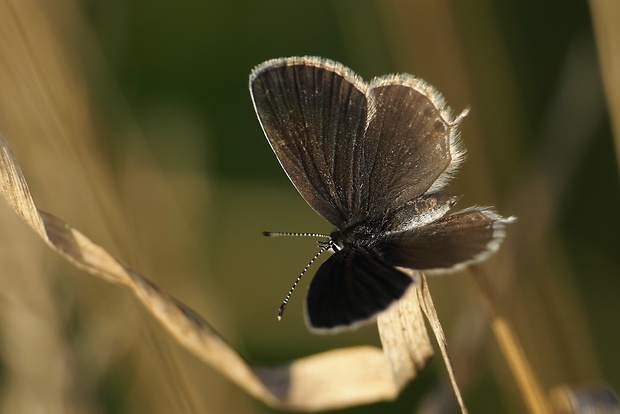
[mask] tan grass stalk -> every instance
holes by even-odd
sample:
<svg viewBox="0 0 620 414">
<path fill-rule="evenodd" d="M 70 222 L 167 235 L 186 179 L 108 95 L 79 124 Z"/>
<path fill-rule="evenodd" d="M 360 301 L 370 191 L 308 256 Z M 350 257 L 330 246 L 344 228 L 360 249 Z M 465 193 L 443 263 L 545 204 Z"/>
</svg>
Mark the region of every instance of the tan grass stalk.
<svg viewBox="0 0 620 414">
<path fill-rule="evenodd" d="M 590 0 L 590 6 L 600 63 L 610 119 L 612 126 L 616 152 L 616 158 L 620 163 L 620 26 L 618 23 L 620 20 L 620 3 L 616 0 Z"/>
<path fill-rule="evenodd" d="M 420 301 L 422 304 L 422 308 L 428 320 L 435 335 L 437 341 L 448 372 L 449 378 L 462 414 L 467 414 L 468 413 L 461 395 L 453 370 L 447 349 L 447 343 L 444 332 L 435 309 L 433 301 L 426 281 L 426 277 L 422 274 L 421 282 L 421 286 L 419 290 L 420 297 Z"/>
<path fill-rule="evenodd" d="M 488 306 L 489 311 L 491 315 L 491 324 L 494 335 L 505 358 L 522 395 L 529 412 L 533 414 L 552 414 L 544 392 L 539 382 L 535 373 L 532 369 L 526 356 L 510 324 L 501 313 L 497 300 L 497 296 L 494 291 L 481 267 L 477 266 L 470 267 L 474 280 L 478 286 Z"/>
</svg>

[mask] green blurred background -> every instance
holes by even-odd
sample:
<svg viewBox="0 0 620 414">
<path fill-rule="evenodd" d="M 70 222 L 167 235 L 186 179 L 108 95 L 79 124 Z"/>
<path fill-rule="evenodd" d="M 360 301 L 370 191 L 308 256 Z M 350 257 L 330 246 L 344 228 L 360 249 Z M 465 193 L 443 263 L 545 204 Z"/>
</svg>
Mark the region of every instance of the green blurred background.
<svg viewBox="0 0 620 414">
<path fill-rule="evenodd" d="M 455 112 L 472 108 L 461 129 L 468 159 L 449 189 L 466 194 L 459 206 L 494 205 L 501 214 L 519 216 L 500 252 L 487 264 L 505 309 L 545 390 L 561 385 L 620 384 L 620 332 L 618 328 L 620 280 L 620 198 L 617 163 L 588 2 L 577 0 L 534 1 L 270 0 L 240 2 L 111 0 L 2 1 L 0 8 L 0 129 L 19 158 L 38 205 L 78 228 L 205 317 L 252 363 L 278 363 L 339 347 L 379 343 L 375 326 L 336 336 L 313 336 L 304 327 L 302 308 L 308 276 L 293 297 L 283 322 L 276 323 L 276 310 L 293 281 L 317 249 L 313 239 L 263 239 L 262 230 L 329 232 L 331 227 L 306 206 L 280 168 L 259 127 L 247 90 L 250 69 L 269 58 L 314 54 L 341 62 L 368 80 L 387 73 L 409 72 L 437 86 Z M 179 348 L 150 318 L 128 293 L 62 264 L 3 206 L 2 270 L 2 412 L 91 412 L 95 413 L 172 412 L 273 412 Z M 483 303 L 467 273 L 431 279 L 430 283 L 469 410 L 475 413 L 524 413 L 524 405 L 488 327 Z M 442 361 L 436 356 L 397 401 L 343 410 L 348 413 L 417 412 L 446 376 Z"/>
</svg>

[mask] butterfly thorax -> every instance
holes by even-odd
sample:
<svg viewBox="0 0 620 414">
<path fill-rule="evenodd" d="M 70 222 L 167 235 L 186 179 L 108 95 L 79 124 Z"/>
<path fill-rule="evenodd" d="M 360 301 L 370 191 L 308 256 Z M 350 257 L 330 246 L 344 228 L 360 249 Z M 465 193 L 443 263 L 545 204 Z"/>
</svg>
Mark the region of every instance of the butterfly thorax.
<svg viewBox="0 0 620 414">
<path fill-rule="evenodd" d="M 368 218 L 334 230 L 330 235 L 331 242 L 335 250 L 340 250 L 348 248 L 372 248 L 378 244 L 384 231 L 383 219 L 368 219 Z"/>
</svg>

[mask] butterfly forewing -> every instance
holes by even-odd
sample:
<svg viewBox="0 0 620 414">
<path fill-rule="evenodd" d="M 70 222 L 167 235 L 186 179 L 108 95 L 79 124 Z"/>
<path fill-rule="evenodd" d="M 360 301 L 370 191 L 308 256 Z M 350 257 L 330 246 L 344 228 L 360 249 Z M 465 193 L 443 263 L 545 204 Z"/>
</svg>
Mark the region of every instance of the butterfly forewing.
<svg viewBox="0 0 620 414">
<path fill-rule="evenodd" d="M 328 60 L 307 57 L 282 59 L 265 62 L 253 71 L 250 80 L 250 87 L 256 111 L 266 135 L 284 170 L 303 197 L 319 214 L 338 227 L 363 220 L 370 216 L 381 216 L 431 189 L 438 190 L 459 163 L 463 154 L 456 145 L 456 126 L 440 94 L 423 81 L 408 75 L 402 75 L 376 79 L 369 85 L 344 66 Z"/>
<path fill-rule="evenodd" d="M 410 76 L 401 75 L 378 80 L 372 83 L 368 93 L 372 114 L 368 128 L 365 134 L 365 161 L 370 172 L 367 176 L 369 191 L 369 210 L 383 213 L 398 208 L 408 201 L 425 193 L 445 174 L 457 167 L 462 153 L 456 147 L 455 127 L 441 97 L 422 81 Z"/>
<path fill-rule="evenodd" d="M 250 88 L 256 111 L 265 133 L 284 170 L 305 200 L 322 216 L 336 226 L 341 226 L 360 209 L 360 191 L 365 190 L 359 185 L 358 177 L 362 174 L 361 153 L 361 140 L 366 126 L 367 100 L 364 92 L 365 84 L 350 71 L 340 64 L 316 58 L 294 58 L 269 61 L 254 70 L 250 78 Z"/>
</svg>

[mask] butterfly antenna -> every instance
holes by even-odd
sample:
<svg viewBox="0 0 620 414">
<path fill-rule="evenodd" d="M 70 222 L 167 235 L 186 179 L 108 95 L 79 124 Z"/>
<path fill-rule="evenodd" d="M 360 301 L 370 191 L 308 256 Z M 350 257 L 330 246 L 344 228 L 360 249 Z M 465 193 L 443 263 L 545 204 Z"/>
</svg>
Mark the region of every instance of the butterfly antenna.
<svg viewBox="0 0 620 414">
<path fill-rule="evenodd" d="M 302 271 L 292 286 L 278 310 L 278 320 L 282 320 L 283 313 L 293 292 L 305 273 L 319 256 L 330 248 L 331 248 L 333 243 L 329 242 L 324 245 L 321 248 L 317 253 L 310 261 Z"/>
<path fill-rule="evenodd" d="M 263 234 L 264 236 L 269 237 L 289 236 L 294 237 L 323 237 L 327 238 L 331 237 L 329 235 L 314 233 L 303 233 L 281 232 L 270 232 L 264 231 Z"/>
</svg>

